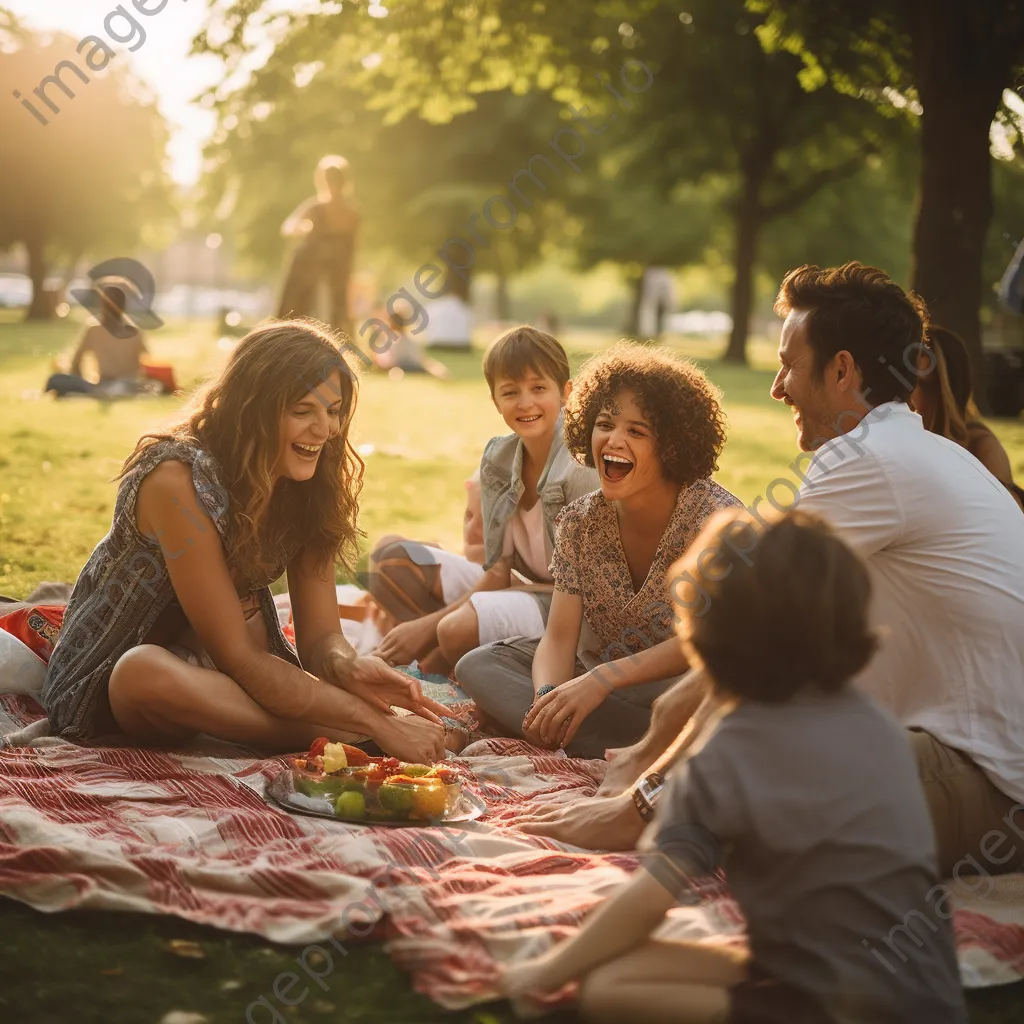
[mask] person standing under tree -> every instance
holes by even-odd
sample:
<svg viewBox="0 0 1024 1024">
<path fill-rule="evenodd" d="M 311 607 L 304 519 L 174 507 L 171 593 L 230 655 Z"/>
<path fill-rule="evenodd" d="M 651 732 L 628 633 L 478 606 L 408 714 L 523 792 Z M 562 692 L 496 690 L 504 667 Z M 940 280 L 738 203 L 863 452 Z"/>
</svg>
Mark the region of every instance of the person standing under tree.
<svg viewBox="0 0 1024 1024">
<path fill-rule="evenodd" d="M 315 175 L 316 196 L 306 200 L 289 216 L 282 227 L 282 234 L 287 238 L 299 239 L 284 286 L 278 313 L 279 318 L 316 316 L 319 284 L 325 280 L 329 293 L 329 323 L 351 337 L 348 297 L 349 282 L 352 270 L 359 216 L 352 202 L 353 183 L 348 162 L 341 156 L 328 155 L 320 160 Z"/>
</svg>

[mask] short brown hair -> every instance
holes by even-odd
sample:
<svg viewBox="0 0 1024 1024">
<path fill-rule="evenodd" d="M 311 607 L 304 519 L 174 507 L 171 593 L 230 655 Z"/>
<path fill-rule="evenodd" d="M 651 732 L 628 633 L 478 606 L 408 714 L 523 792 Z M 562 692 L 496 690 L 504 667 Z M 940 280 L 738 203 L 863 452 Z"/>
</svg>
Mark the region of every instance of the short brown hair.
<svg viewBox="0 0 1024 1024">
<path fill-rule="evenodd" d="M 511 380 L 522 380 L 529 371 L 554 379 L 561 391 L 571 377 L 567 354 L 561 344 L 551 335 L 523 324 L 506 332 L 495 340 L 488 349 L 484 359 L 483 371 L 493 398 L 496 379 L 505 377 Z"/>
<path fill-rule="evenodd" d="M 862 375 L 864 401 L 873 407 L 889 401 L 907 401 L 916 383 L 917 364 L 928 319 L 926 305 L 916 294 L 906 292 L 882 270 L 854 261 L 839 267 L 823 269 L 810 264 L 791 270 L 783 280 L 774 307 L 778 316 L 785 317 L 792 311 L 808 311 L 808 337 L 814 352 L 815 371 L 820 378 L 826 365 L 840 351 L 849 351 Z"/>
<path fill-rule="evenodd" d="M 730 509 L 714 515 L 683 557 L 669 572 L 670 589 L 676 604 L 677 630 L 691 661 L 705 665 L 718 691 L 744 699 L 770 703 L 783 702 L 802 690 L 837 691 L 868 663 L 878 644 L 868 624 L 871 583 L 865 564 L 819 517 L 795 510 L 757 518 L 744 510 Z M 704 601 L 698 609 L 684 606 L 678 589 L 682 581 L 703 591 Z M 744 534 L 743 543 L 736 543 L 739 532 Z"/>
<path fill-rule="evenodd" d="M 597 416 L 625 389 L 633 390 L 639 405 L 651 422 L 666 479 L 685 486 L 710 475 L 718 468 L 717 460 L 725 441 L 725 417 L 720 404 L 718 390 L 693 363 L 637 343 L 622 342 L 588 361 L 577 376 L 565 412 L 565 445 L 576 460 L 593 468 L 592 434 Z"/>
</svg>

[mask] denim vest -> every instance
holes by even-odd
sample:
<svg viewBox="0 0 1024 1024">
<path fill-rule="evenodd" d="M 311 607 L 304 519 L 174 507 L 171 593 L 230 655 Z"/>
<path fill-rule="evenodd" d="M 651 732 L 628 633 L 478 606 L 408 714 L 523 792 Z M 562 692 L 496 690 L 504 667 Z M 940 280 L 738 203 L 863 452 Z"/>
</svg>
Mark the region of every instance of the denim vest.
<svg viewBox="0 0 1024 1024">
<path fill-rule="evenodd" d="M 484 566 L 489 569 L 500 559 L 504 545 L 506 527 L 517 508 L 524 489 L 522 477 L 523 443 L 516 434 L 491 438 L 485 448 L 481 462 L 480 480 L 484 533 Z M 565 447 L 563 436 L 563 421 L 560 415 L 546 463 L 539 478 L 537 487 L 549 543 L 554 546 L 554 521 L 563 507 L 578 498 L 599 488 L 599 476 L 595 469 L 582 466 L 574 460 Z M 521 572 L 526 567 L 516 564 L 515 568 Z"/>
</svg>

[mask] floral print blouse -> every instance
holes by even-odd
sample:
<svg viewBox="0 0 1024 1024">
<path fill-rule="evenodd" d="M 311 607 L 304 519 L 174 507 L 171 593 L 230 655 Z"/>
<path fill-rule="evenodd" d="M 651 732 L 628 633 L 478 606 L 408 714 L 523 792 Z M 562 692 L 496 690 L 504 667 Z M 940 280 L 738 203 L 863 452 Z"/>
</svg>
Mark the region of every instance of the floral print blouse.
<svg viewBox="0 0 1024 1024">
<path fill-rule="evenodd" d="M 555 520 L 556 540 L 551 566 L 555 590 L 582 596 L 585 622 L 601 645 L 601 660 L 614 660 L 651 647 L 673 635 L 673 614 L 667 576 L 670 566 L 681 557 L 710 517 L 718 510 L 742 504 L 733 494 L 711 479 L 702 479 L 680 490 L 673 513 L 663 535 L 650 569 L 639 591 L 635 591 L 620 537 L 618 518 L 615 508 L 599 491 L 588 494 L 567 505 Z"/>
</svg>

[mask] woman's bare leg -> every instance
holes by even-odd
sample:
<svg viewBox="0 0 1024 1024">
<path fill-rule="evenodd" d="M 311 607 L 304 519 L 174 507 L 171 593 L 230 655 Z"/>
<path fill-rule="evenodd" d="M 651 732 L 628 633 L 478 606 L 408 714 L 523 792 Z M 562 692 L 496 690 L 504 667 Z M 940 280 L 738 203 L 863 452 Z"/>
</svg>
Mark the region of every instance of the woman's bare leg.
<svg viewBox="0 0 1024 1024">
<path fill-rule="evenodd" d="M 110 677 L 109 698 L 115 721 L 128 736 L 143 743 L 167 743 L 184 741 L 198 733 L 204 733 L 226 740 L 277 752 L 303 751 L 319 735 L 335 740 L 352 740 L 352 734 L 311 723 L 278 718 L 264 709 L 229 677 L 221 672 L 190 665 L 158 645 L 144 644 L 129 650 L 119 659 Z"/>
<path fill-rule="evenodd" d="M 594 970 L 583 979 L 579 997 L 582 1016 L 594 1024 L 621 1024 L 624 1020 L 641 1024 L 710 1024 L 727 1021 L 729 1011 L 729 988 L 746 977 L 747 954 L 734 948 L 718 945 L 652 940 L 639 948 Z"/>
</svg>

